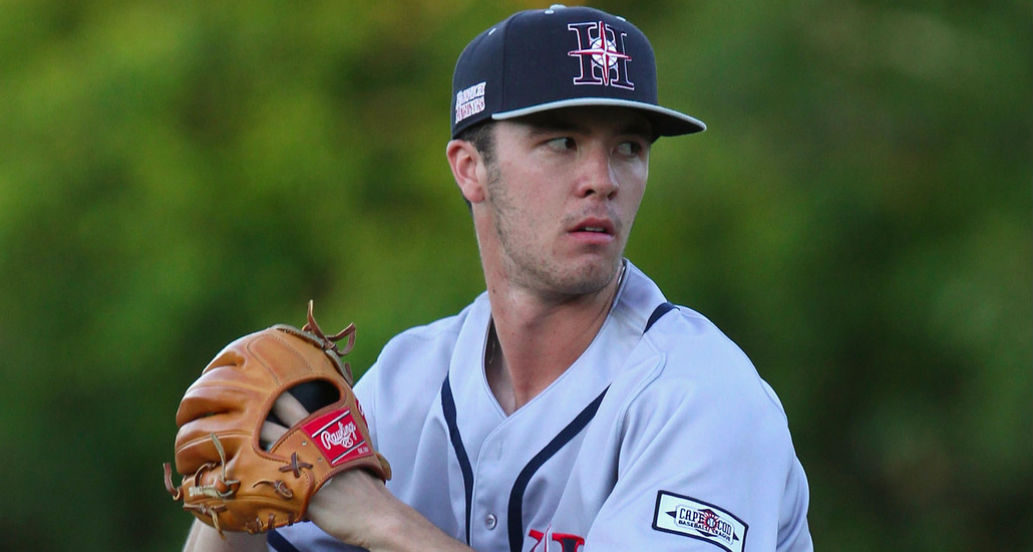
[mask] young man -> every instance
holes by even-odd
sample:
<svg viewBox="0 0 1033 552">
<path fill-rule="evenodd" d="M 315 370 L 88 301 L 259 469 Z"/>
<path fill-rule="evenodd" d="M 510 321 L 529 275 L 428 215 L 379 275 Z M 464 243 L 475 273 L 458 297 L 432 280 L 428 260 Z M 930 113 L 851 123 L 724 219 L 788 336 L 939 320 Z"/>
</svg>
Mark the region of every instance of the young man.
<svg viewBox="0 0 1033 552">
<path fill-rule="evenodd" d="M 309 511 L 311 521 L 257 536 L 235 535 L 223 542 L 205 525 L 195 524 L 187 548 L 253 547 L 277 550 L 353 550 L 345 542 L 372 550 L 586 551 L 591 550 L 809 551 L 812 547 L 806 519 L 808 490 L 780 402 L 743 353 L 706 319 L 691 310 L 669 304 L 654 283 L 622 256 L 646 184 L 650 145 L 659 136 L 685 134 L 705 129 L 699 120 L 657 105 L 653 52 L 643 33 L 624 20 L 594 9 L 556 7 L 515 14 L 474 39 L 458 59 L 453 83 L 452 140 L 445 151 L 457 184 L 471 210 L 488 290 L 457 315 L 398 335 L 356 387 L 378 449 L 391 461 L 395 477 L 385 486 L 360 470 L 340 475 L 316 494 Z M 276 404 L 280 420 L 293 421 L 305 416 L 305 410 L 287 395 Z"/>
</svg>

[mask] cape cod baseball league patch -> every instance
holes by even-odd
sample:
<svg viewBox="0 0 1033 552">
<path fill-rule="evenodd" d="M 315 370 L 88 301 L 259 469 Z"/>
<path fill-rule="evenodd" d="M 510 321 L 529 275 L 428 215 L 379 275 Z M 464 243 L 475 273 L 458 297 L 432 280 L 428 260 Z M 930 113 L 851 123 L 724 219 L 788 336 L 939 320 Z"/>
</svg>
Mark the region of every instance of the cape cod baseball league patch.
<svg viewBox="0 0 1033 552">
<path fill-rule="evenodd" d="M 693 498 L 663 491 L 658 491 L 653 523 L 652 527 L 656 530 L 702 540 L 715 545 L 729 552 L 743 552 L 748 525 L 731 513 L 716 506 Z"/>
</svg>

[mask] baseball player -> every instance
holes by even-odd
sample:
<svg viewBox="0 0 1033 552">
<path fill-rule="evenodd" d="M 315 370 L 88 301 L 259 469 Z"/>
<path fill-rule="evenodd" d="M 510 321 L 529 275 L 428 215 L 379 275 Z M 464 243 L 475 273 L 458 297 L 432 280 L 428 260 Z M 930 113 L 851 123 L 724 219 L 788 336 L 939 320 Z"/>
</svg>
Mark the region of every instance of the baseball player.
<svg viewBox="0 0 1033 552">
<path fill-rule="evenodd" d="M 456 315 L 395 336 L 355 388 L 376 447 L 390 461 L 394 476 L 386 485 L 360 469 L 340 474 L 315 494 L 306 521 L 258 535 L 232 534 L 224 541 L 208 526 L 195 522 L 187 549 L 352 550 L 449 550 L 567 552 L 615 550 L 772 551 L 797 552 L 813 550 L 807 523 L 808 487 L 778 399 L 742 351 L 701 314 L 669 302 L 656 285 L 622 255 L 646 185 L 650 147 L 655 139 L 705 130 L 700 120 L 658 105 L 654 53 L 645 36 L 627 20 L 590 8 L 556 6 L 515 14 L 477 36 L 461 54 L 455 67 L 447 158 L 459 190 L 470 204 L 487 290 Z M 276 404 L 277 418 L 288 425 L 306 416 L 306 409 L 286 394 Z M 269 423 L 270 440 L 285 430 Z"/>
</svg>

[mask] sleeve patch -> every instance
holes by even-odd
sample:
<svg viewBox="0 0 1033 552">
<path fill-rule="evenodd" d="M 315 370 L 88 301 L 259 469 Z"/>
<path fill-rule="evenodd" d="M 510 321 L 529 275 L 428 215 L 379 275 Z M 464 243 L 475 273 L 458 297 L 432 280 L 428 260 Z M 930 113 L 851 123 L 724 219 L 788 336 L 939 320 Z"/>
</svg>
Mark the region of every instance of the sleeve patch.
<svg viewBox="0 0 1033 552">
<path fill-rule="evenodd" d="M 748 525 L 740 519 L 729 512 L 714 505 L 689 497 L 660 490 L 657 494 L 656 505 L 652 527 L 656 530 L 706 541 L 728 552 L 743 552 Z"/>
</svg>

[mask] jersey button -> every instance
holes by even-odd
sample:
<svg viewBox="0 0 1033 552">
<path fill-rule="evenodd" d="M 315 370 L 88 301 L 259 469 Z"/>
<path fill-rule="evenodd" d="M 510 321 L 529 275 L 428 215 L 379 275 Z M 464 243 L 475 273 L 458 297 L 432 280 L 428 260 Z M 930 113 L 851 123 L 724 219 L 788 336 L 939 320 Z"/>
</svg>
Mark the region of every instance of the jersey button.
<svg viewBox="0 0 1033 552">
<path fill-rule="evenodd" d="M 497 517 L 493 514 L 488 514 L 485 519 L 485 524 L 488 530 L 492 530 L 496 527 L 497 523 Z"/>
</svg>

